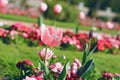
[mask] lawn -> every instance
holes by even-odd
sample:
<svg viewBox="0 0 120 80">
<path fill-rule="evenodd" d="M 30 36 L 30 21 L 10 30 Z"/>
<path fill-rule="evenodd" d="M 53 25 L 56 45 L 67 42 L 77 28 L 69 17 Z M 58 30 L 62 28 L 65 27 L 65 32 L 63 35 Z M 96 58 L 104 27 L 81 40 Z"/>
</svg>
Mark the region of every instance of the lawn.
<svg viewBox="0 0 120 80">
<path fill-rule="evenodd" d="M 15 20 L 25 22 L 30 22 L 34 23 L 38 21 L 37 20 L 36 18 L 32 18 L 23 16 L 18 16 L 10 14 L 0 14 L 0 18 L 3 19 L 17 21 Z M 59 27 L 69 29 L 73 29 L 74 32 L 74 29 L 76 26 L 75 22 L 69 23 L 71 22 L 62 22 L 56 21 L 56 25 Z M 119 32 L 119 30 L 113 30 L 103 29 L 102 31 L 98 29 L 97 28 L 96 32 L 101 32 L 108 33 L 112 35 L 118 34 Z M 81 30 L 90 31 L 91 29 L 91 27 L 78 25 L 80 31 Z M 44 21 L 43 22 L 48 25 L 53 25 L 54 21 L 52 20 L 44 19 Z"/>
<path fill-rule="evenodd" d="M 23 60 L 27 58 L 28 59 L 32 60 L 33 64 L 34 63 L 37 67 L 39 58 L 38 55 L 38 51 L 42 49 L 43 47 L 40 46 L 34 47 L 27 46 L 25 43 L 19 44 L 4 44 L 0 39 L 0 47 L 1 45 L 0 50 L 0 77 L 6 76 L 10 76 L 17 73 L 16 63 L 20 60 Z M 120 55 L 118 54 L 116 55 L 108 54 L 101 52 L 97 52 L 99 53 L 95 53 L 91 56 L 93 56 L 95 62 L 96 70 L 99 70 L 101 72 L 106 71 L 114 73 L 116 72 L 120 73 L 120 64 L 118 62 L 120 58 Z M 58 56 L 60 56 L 65 55 L 71 62 L 72 60 L 72 59 L 76 57 L 80 59 L 80 61 L 83 54 L 82 53 L 84 52 L 80 51 L 75 51 L 61 50 L 57 47 L 58 48 L 53 48 L 54 53 Z"/>
</svg>

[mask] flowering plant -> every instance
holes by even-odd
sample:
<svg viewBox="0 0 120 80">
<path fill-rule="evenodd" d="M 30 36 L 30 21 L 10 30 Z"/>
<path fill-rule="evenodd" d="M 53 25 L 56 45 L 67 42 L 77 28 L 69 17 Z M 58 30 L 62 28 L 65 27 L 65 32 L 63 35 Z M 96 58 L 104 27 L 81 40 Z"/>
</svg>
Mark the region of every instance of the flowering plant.
<svg viewBox="0 0 120 80">
<path fill-rule="evenodd" d="M 74 33 L 71 31 L 64 31 L 62 35 L 61 36 L 62 31 L 58 29 L 57 28 L 55 32 L 54 29 L 54 28 L 50 26 L 47 26 L 43 24 L 41 25 L 43 28 L 38 27 L 38 25 L 32 25 L 35 27 L 31 27 L 27 26 L 24 24 L 20 22 L 18 22 L 12 25 L 12 26 L 8 28 L 7 26 L 3 26 L 3 28 L 0 28 L 0 38 L 3 42 L 8 44 L 9 42 L 9 45 L 12 41 L 12 43 L 16 43 L 19 44 L 23 42 L 30 46 L 46 45 L 47 44 L 49 46 L 53 46 L 53 47 L 57 45 L 55 45 L 57 42 L 58 47 L 59 45 L 61 49 L 76 50 L 82 50 L 82 52 L 85 48 L 86 43 L 90 41 L 89 36 L 88 34 L 84 32 L 80 33 Z M 120 35 L 115 36 L 111 36 L 106 34 L 100 33 L 102 34 L 98 33 L 94 33 L 93 35 L 93 39 L 91 41 L 91 45 L 90 49 L 95 48 L 93 47 L 97 45 L 97 47 L 95 51 L 103 51 L 109 53 L 116 54 L 120 53 L 119 48 L 120 50 Z M 63 38 L 62 36 L 63 34 Z M 54 35 L 55 34 L 57 35 Z M 44 37 L 45 36 L 47 37 Z"/>
<path fill-rule="evenodd" d="M 71 66 L 68 60 L 65 60 L 65 63 L 57 61 L 56 62 L 56 57 L 50 48 L 48 48 L 47 46 L 51 47 L 56 46 L 60 44 L 60 40 L 62 39 L 62 34 L 61 30 L 57 30 L 51 27 L 47 28 L 43 26 L 41 28 L 41 39 L 44 44 L 46 44 L 46 47 L 42 50 L 38 52 L 39 58 L 40 56 L 39 65 L 36 67 L 34 67 L 33 63 L 29 60 L 27 59 L 23 61 L 18 62 L 16 66 L 17 66 L 17 67 L 20 71 L 19 75 L 15 78 L 18 80 L 22 80 L 20 79 L 27 80 L 84 80 L 88 78 L 90 76 L 91 72 L 93 72 L 95 66 L 94 61 L 91 56 L 91 54 L 94 50 L 95 49 L 91 50 L 90 49 L 90 43 L 89 46 L 86 42 L 86 48 L 83 55 L 82 62 L 82 64 L 76 57 L 74 60 Z M 91 37 L 90 38 L 91 40 Z"/>
</svg>

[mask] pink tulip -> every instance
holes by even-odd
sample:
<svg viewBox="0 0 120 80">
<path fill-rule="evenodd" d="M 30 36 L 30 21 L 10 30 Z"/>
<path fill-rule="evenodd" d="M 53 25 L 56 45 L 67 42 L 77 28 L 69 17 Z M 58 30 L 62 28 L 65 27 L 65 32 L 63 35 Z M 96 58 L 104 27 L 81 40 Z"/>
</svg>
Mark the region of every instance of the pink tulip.
<svg viewBox="0 0 120 80">
<path fill-rule="evenodd" d="M 60 4 L 56 4 L 55 6 L 54 4 L 54 12 L 55 14 L 59 14 L 62 10 L 62 6 Z"/>
<path fill-rule="evenodd" d="M 46 28 L 45 26 L 41 26 L 41 41 L 45 44 L 52 47 L 55 46 L 59 45 L 61 41 L 62 37 L 63 34 L 61 30 L 57 29 L 52 28 L 54 27 L 50 27 Z"/>
<path fill-rule="evenodd" d="M 83 20 L 85 17 L 85 13 L 84 12 L 80 12 L 78 16 L 80 20 Z"/>
<path fill-rule="evenodd" d="M 41 52 L 40 50 L 38 54 L 39 56 L 42 60 L 48 60 L 52 57 L 54 53 L 48 48 L 46 49 L 45 47 Z"/>
<path fill-rule="evenodd" d="M 43 13 L 44 12 L 46 11 L 48 7 L 46 3 L 42 2 L 40 4 L 40 9 Z"/>
<path fill-rule="evenodd" d="M 74 63 L 76 63 L 78 67 L 81 67 L 82 65 L 78 59 L 76 57 L 74 60 Z"/>
<path fill-rule="evenodd" d="M 5 7 L 8 3 L 8 0 L 0 0 L 0 6 L 1 8 Z"/>
<path fill-rule="evenodd" d="M 114 24 L 112 22 L 108 21 L 107 23 L 106 21 L 106 26 L 109 30 L 110 29 L 114 28 Z"/>
</svg>

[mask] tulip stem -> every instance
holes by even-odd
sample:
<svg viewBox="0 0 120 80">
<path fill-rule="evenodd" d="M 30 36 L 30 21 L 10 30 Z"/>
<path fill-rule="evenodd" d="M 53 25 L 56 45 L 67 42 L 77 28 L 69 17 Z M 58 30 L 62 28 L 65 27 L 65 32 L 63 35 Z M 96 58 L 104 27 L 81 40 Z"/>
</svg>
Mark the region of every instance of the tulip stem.
<svg viewBox="0 0 120 80">
<path fill-rule="evenodd" d="M 47 50 L 48 46 L 46 46 L 45 51 L 45 57 L 44 62 L 46 66 L 46 60 Z"/>
<path fill-rule="evenodd" d="M 53 23 L 54 28 L 56 25 L 56 15 Z"/>
<path fill-rule="evenodd" d="M 40 27 L 42 25 L 43 21 L 42 22 L 43 18 L 42 15 L 38 17 L 38 27 Z"/>
<path fill-rule="evenodd" d="M 91 37 L 88 45 L 88 50 L 87 55 L 89 55 L 91 43 L 92 38 Z"/>
</svg>

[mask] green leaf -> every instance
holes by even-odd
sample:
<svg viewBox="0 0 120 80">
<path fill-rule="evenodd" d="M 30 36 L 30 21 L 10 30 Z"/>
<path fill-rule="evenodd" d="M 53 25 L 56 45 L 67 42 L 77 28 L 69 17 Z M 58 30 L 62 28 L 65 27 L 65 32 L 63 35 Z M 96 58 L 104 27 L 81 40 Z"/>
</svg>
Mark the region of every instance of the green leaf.
<svg viewBox="0 0 120 80">
<path fill-rule="evenodd" d="M 50 72 L 47 66 L 40 60 L 40 65 L 41 63 L 42 68 L 45 72 L 45 75 L 44 75 L 46 79 L 48 79 L 50 74 Z"/>
<path fill-rule="evenodd" d="M 86 44 L 86 47 L 83 55 L 82 62 L 82 66 L 86 61 L 88 49 L 88 44 Z"/>
<path fill-rule="evenodd" d="M 97 48 L 97 44 L 89 53 L 88 56 L 92 54 L 95 50 Z"/>
<path fill-rule="evenodd" d="M 93 72 L 95 65 L 93 59 L 90 59 L 90 60 L 86 62 L 86 64 L 81 67 L 78 71 L 78 73 L 77 71 L 78 75 L 84 79 L 86 79 L 91 73 L 92 72 Z"/>
<path fill-rule="evenodd" d="M 16 38 L 12 41 L 16 44 L 21 44 L 24 40 L 25 39 L 20 36 L 16 34 L 15 37 Z"/>
<path fill-rule="evenodd" d="M 37 69 L 41 70 L 41 63 L 39 62 L 38 66 L 39 68 Z"/>
<path fill-rule="evenodd" d="M 67 62 L 64 67 L 59 77 L 58 76 L 58 80 L 65 80 L 67 75 L 68 70 L 69 62 Z"/>
<path fill-rule="evenodd" d="M 114 80 L 120 80 L 120 77 L 119 76 L 115 76 L 111 79 Z"/>
</svg>

